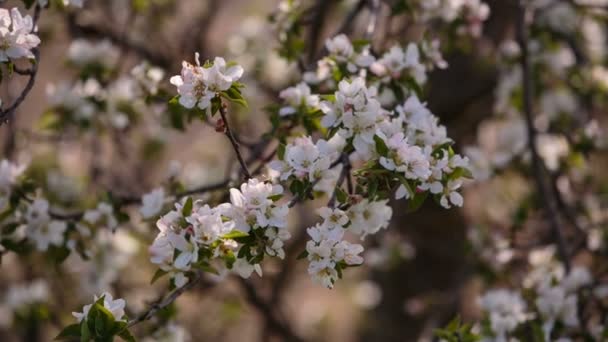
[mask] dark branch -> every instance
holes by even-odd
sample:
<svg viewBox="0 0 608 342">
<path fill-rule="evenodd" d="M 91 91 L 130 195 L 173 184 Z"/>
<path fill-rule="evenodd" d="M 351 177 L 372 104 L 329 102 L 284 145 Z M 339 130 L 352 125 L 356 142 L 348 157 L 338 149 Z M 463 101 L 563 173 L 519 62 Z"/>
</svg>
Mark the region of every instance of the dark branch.
<svg viewBox="0 0 608 342">
<path fill-rule="evenodd" d="M 227 119 L 227 110 L 226 106 L 223 102 L 219 110 L 224 125 L 225 131 L 225 135 L 227 136 L 231 143 L 246 179 L 251 179 L 251 174 L 249 171 L 247 164 L 244 159 L 240 151 L 239 145 L 230 127 L 229 123 Z"/>
<path fill-rule="evenodd" d="M 556 207 L 555 195 L 547 184 L 547 179 L 542 160 L 537 150 L 536 143 L 537 132 L 534 126 L 533 109 L 533 81 L 532 68 L 528 48 L 528 26 L 533 17 L 532 12 L 525 4 L 520 3 L 520 15 L 518 19 L 518 38 L 520 47 L 522 52 L 521 57 L 521 64 L 523 76 L 522 84 L 523 88 L 523 102 L 528 138 L 528 147 L 532 156 L 532 166 L 538 193 L 543 206 L 554 238 L 557 244 L 559 257 L 568 272 L 570 268 L 570 260 L 559 221 L 559 214 Z"/>
</svg>

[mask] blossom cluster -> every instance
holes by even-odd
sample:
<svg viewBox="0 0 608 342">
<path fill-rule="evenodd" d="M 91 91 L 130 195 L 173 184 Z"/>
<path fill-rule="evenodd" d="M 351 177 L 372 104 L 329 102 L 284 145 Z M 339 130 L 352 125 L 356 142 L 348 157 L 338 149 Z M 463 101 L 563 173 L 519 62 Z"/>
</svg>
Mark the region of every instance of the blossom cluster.
<svg viewBox="0 0 608 342">
<path fill-rule="evenodd" d="M 305 180 L 311 183 L 319 182 L 324 179 L 331 179 L 335 177 L 335 172 L 331 169 L 334 162 L 338 159 L 339 155 L 345 144 L 344 140 L 340 136 L 335 136 L 329 141 L 320 139 L 314 144 L 311 137 L 304 137 L 296 138 L 293 143 L 287 144 L 278 159 L 270 163 L 269 167 L 279 173 L 279 180 L 284 181 L 293 176 L 298 179 Z"/>
<path fill-rule="evenodd" d="M 306 230 L 311 239 L 307 242 L 306 251 L 309 262 L 308 272 L 315 281 L 328 288 L 333 288 L 335 282 L 342 274 L 342 270 L 349 266 L 359 265 L 363 263 L 363 258 L 358 255 L 364 251 L 363 245 L 357 244 L 353 244 L 343 239 L 345 231 L 345 227 L 350 221 L 346 213 L 339 209 L 331 209 L 327 207 L 319 208 L 319 214 L 324 218 L 324 222 Z"/>
<path fill-rule="evenodd" d="M 150 249 L 152 263 L 159 265 L 161 270 L 170 273 L 177 287 L 183 286 L 187 281 L 185 273 L 198 268 L 220 272 L 230 268 L 243 277 L 249 277 L 254 270 L 261 274 L 259 263 L 263 260 L 265 254 L 281 258 L 285 256 L 283 248 L 284 241 L 290 238 L 286 218 L 288 211 L 287 205 L 277 203 L 283 192 L 283 187 L 262 182 L 254 178 L 241 185 L 240 189 L 230 189 L 230 202 L 213 207 L 188 198 L 184 203 L 176 203 L 176 208 L 163 216 L 157 221 L 157 226 L 160 231 Z"/>
<path fill-rule="evenodd" d="M 380 165 L 387 170 L 397 173 L 401 178 L 411 181 L 422 191 L 427 191 L 439 197 L 440 204 L 448 209 L 451 205 L 461 206 L 463 203 L 461 195 L 457 191 L 468 174 L 468 158 L 454 153 L 449 146 L 451 140 L 447 137 L 445 127 L 439 124 L 437 119 L 415 95 L 410 96 L 403 104 L 396 107 L 393 113 L 382 108 L 376 97 L 375 87 L 367 88 L 362 78 L 357 78 L 351 81 L 341 81 L 334 101 L 325 101 L 321 103 L 324 115 L 321 122 L 324 126 L 337 131 L 337 135 L 352 143 L 357 157 L 362 160 L 378 159 Z M 412 198 L 415 194 L 402 183 L 396 193 L 396 198 Z"/>
<path fill-rule="evenodd" d="M 46 90 L 48 99 L 51 107 L 41 119 L 45 128 L 58 129 L 68 124 L 74 125 L 84 129 L 102 127 L 108 127 L 121 130 L 126 128 L 138 120 L 138 113 L 143 113 L 149 111 L 147 97 L 156 95 L 165 72 L 159 68 L 151 66 L 144 62 L 134 67 L 130 74 L 121 76 L 117 78 L 109 78 L 118 63 L 119 50 L 107 40 L 96 42 L 81 39 L 73 41 L 68 50 L 68 63 L 80 72 L 79 79 L 74 82 L 62 82 L 58 84 L 48 84 Z"/>
<path fill-rule="evenodd" d="M 323 218 L 323 222 L 307 229 L 307 232 L 311 239 L 307 242 L 306 253 L 309 263 L 308 272 L 315 282 L 332 289 L 337 279 L 342 277 L 342 270 L 350 266 L 355 266 L 363 263 L 363 258 L 359 255 L 365 250 L 361 244 L 354 244 L 344 240 L 344 234 L 348 232 L 364 239 L 367 235 L 376 233 L 380 230 L 387 227 L 392 215 L 392 209 L 388 206 L 386 201 L 371 202 L 367 198 L 345 210 L 322 207 L 317 210 L 318 214 Z"/>
<path fill-rule="evenodd" d="M 448 23 L 457 23 L 456 32 L 459 34 L 467 34 L 476 37 L 481 35 L 483 22 L 488 19 L 490 12 L 490 6 L 481 0 L 421 0 L 414 2 L 418 10 L 420 19 L 427 21 L 438 18 Z"/>
<path fill-rule="evenodd" d="M 12 8 L 10 11 L 6 9 L 0 9 L 0 62 L 8 62 L 12 60 L 16 60 L 21 58 L 34 59 L 34 54 L 31 50 L 35 48 L 40 44 L 40 38 L 34 33 L 34 23 L 32 17 L 28 15 L 22 16 L 17 8 Z"/>
<path fill-rule="evenodd" d="M 182 65 L 182 70 L 180 75 L 173 76 L 170 81 L 177 89 L 179 96 L 179 103 L 183 106 L 189 109 L 197 107 L 203 111 L 211 107 L 211 100 L 216 97 L 219 92 L 226 91 L 231 88 L 233 84 L 239 80 L 243 74 L 243 69 L 241 66 L 228 64 L 222 57 L 216 57 L 213 62 L 201 66 L 199 55 L 197 52 L 195 58 L 196 65 L 184 61 Z"/>
<path fill-rule="evenodd" d="M 561 334 L 565 336 L 564 329 L 575 328 L 579 327 L 579 298 L 582 294 L 581 290 L 591 284 L 592 280 L 589 270 L 582 266 L 575 266 L 565 276 L 562 267 L 553 268 L 552 272 L 546 267 L 554 264 L 549 260 L 540 263 L 536 262 L 523 285 L 532 286 L 533 298 L 527 303 L 518 291 L 502 289 L 491 290 L 485 293 L 480 299 L 479 304 L 488 317 L 488 327 L 484 331 L 491 332 L 495 341 L 508 341 L 509 337 L 513 337 L 520 325 L 535 319 L 540 322 L 538 326 L 546 340 L 551 340 Z M 601 331 L 596 325 L 587 327 L 592 334 L 596 334 Z"/>
</svg>

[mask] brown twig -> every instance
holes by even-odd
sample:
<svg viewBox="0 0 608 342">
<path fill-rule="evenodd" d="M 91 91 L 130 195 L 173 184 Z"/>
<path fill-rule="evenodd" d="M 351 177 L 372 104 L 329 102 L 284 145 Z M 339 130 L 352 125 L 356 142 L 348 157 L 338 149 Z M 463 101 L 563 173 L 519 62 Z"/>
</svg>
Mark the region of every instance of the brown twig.
<svg viewBox="0 0 608 342">
<path fill-rule="evenodd" d="M 186 292 L 191 289 L 200 282 L 203 278 L 203 272 L 199 271 L 188 283 L 181 287 L 176 289 L 168 295 L 163 299 L 152 305 L 149 309 L 144 312 L 140 314 L 135 318 L 129 321 L 127 327 L 129 328 L 135 325 L 150 319 L 159 311 L 167 307 L 177 300 L 180 296 Z"/>
<path fill-rule="evenodd" d="M 227 119 L 227 107 L 223 102 L 219 110 L 222 119 L 224 124 L 224 132 L 227 137 L 231 143 L 246 179 L 251 179 L 251 174 L 245 161 L 240 151 L 239 145 L 230 127 L 230 125 Z"/>
<path fill-rule="evenodd" d="M 523 92 L 523 104 L 528 136 L 528 147 L 532 156 L 532 165 L 535 181 L 540 198 L 549 222 L 553 237 L 557 244 L 559 257 L 568 272 L 570 268 L 570 259 L 559 221 L 559 214 L 556 207 L 555 198 L 551 189 L 547 186 L 546 181 L 547 181 L 542 159 L 541 159 L 535 143 L 536 143 L 537 132 L 534 126 L 533 109 L 533 90 L 532 69 L 528 47 L 528 26 L 533 17 L 533 12 L 522 2 L 519 3 L 520 9 L 520 15 L 518 19 L 518 38 L 521 51 L 521 64 L 523 76 L 522 80 Z"/>
</svg>

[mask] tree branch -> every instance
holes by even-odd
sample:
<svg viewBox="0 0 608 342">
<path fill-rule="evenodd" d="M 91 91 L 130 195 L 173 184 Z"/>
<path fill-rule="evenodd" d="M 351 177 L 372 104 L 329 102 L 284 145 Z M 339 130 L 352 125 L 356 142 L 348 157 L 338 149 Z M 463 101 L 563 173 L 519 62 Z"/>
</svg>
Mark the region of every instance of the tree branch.
<svg viewBox="0 0 608 342">
<path fill-rule="evenodd" d="M 521 64 L 523 76 L 522 80 L 523 92 L 523 102 L 525 118 L 527 127 L 528 143 L 528 147 L 532 156 L 532 165 L 535 181 L 540 198 L 549 222 L 553 237 L 557 244 L 559 257 L 568 272 L 570 268 L 570 260 L 561 228 L 559 222 L 559 214 L 557 210 L 554 195 L 546 183 L 547 178 L 544 169 L 543 162 L 538 152 L 536 145 L 537 132 L 534 126 L 533 117 L 533 78 L 528 46 L 528 25 L 532 21 L 533 15 L 532 11 L 522 2 L 519 3 L 520 9 L 520 15 L 518 19 L 518 38 L 521 49 Z"/>
<path fill-rule="evenodd" d="M 129 321 L 127 327 L 129 328 L 140 323 L 150 319 L 159 311 L 167 307 L 177 300 L 180 296 L 186 292 L 191 289 L 200 282 L 203 278 L 203 272 L 199 270 L 196 274 L 194 278 L 190 279 L 190 281 L 182 287 L 176 289 L 168 295 L 163 299 L 154 304 L 146 311 L 142 313 L 135 318 Z"/>
<path fill-rule="evenodd" d="M 222 119 L 224 124 L 224 132 L 230 141 L 234 150 L 241 167 L 246 179 L 251 179 L 251 174 L 249 171 L 247 164 L 244 159 L 240 151 L 239 145 L 230 127 L 229 123 L 227 119 L 227 109 L 226 104 L 222 103 L 219 110 Z"/>
</svg>

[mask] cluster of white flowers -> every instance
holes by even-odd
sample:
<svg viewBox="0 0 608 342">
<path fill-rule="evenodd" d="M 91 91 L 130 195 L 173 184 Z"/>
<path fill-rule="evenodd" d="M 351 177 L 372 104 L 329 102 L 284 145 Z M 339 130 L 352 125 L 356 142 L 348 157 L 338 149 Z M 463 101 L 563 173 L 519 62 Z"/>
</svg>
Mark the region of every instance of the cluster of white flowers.
<svg viewBox="0 0 608 342">
<path fill-rule="evenodd" d="M 25 170 L 27 166 L 13 163 L 8 160 L 4 159 L 0 161 L 0 210 L 4 210 L 7 205 L 8 205 L 10 196 L 14 185 Z"/>
<path fill-rule="evenodd" d="M 24 18 L 16 7 L 10 10 L 4 9 L 0 9 L 0 62 L 5 62 L 22 58 L 32 59 L 35 57 L 32 49 L 36 48 L 40 43 L 40 38 L 34 33 L 34 25 L 32 17 L 27 14 Z"/>
<path fill-rule="evenodd" d="M 146 92 L 152 95 L 156 95 L 159 90 L 159 84 L 163 79 L 166 73 L 161 68 L 155 67 L 146 62 L 142 62 L 136 66 L 131 70 L 131 76 L 138 82 L 139 86 L 146 90 Z"/>
<path fill-rule="evenodd" d="M 367 87 L 363 78 L 355 78 L 350 81 L 344 80 L 339 83 L 338 89 L 335 93 L 335 101 L 322 101 L 321 108 L 325 115 L 323 117 L 321 121 L 322 125 L 327 128 L 338 129 L 338 134 L 346 140 L 352 139 L 352 143 L 360 158 L 364 160 L 373 157 L 375 148 L 374 137 L 379 127 L 379 124 L 387 121 L 390 113 L 382 108 L 376 97 L 377 92 L 375 87 Z"/>
<path fill-rule="evenodd" d="M 457 28 L 457 33 L 462 34 L 469 34 L 474 37 L 481 36 L 482 26 L 483 22 L 490 16 L 490 8 L 487 4 L 480 0 L 421 0 L 417 3 L 422 12 L 419 17 L 424 20 L 431 20 L 437 18 L 441 19 L 448 23 L 456 22 L 459 20 L 463 22 Z"/>
<path fill-rule="evenodd" d="M 487 291 L 480 299 L 479 303 L 482 309 L 488 314 L 490 323 L 491 330 L 495 335 L 495 342 L 508 342 L 507 335 L 516 329 L 519 324 L 528 320 L 530 315 L 526 312 L 527 307 L 525 302 L 519 293 L 503 289 Z"/>
<path fill-rule="evenodd" d="M 348 227 L 348 231 L 354 234 L 360 235 L 363 240 L 367 235 L 373 235 L 382 229 L 386 229 L 389 225 L 392 214 L 392 209 L 388 204 L 388 200 L 376 201 L 371 201 L 367 199 L 364 199 L 348 208 L 347 215 L 350 221 L 350 225 Z"/>
<path fill-rule="evenodd" d="M 241 78 L 243 74 L 243 68 L 238 65 L 229 65 L 222 57 L 216 57 L 211 65 L 207 65 L 201 66 L 198 52 L 195 56 L 196 66 L 185 61 L 182 64 L 182 68 L 181 75 L 171 77 L 170 82 L 176 87 L 180 96 L 179 103 L 183 106 L 190 109 L 195 107 L 204 110 L 211 106 L 211 101 L 216 95 L 219 92 L 228 90 L 231 86 Z"/>
<path fill-rule="evenodd" d="M 375 60 L 374 56 L 370 53 L 369 46 L 365 46 L 357 50 L 346 35 L 340 34 L 326 41 L 325 46 L 328 52 L 327 56 L 317 62 L 317 70 L 304 73 L 303 79 L 306 83 L 313 84 L 319 84 L 331 78 L 333 69 L 343 65 L 350 74 L 355 74 L 359 71 L 367 69 L 373 64 Z"/>
<path fill-rule="evenodd" d="M 375 96 L 375 87 L 367 88 L 362 78 L 357 78 L 350 82 L 340 81 L 334 101 L 323 101 L 320 106 L 325 114 L 321 121 L 325 127 L 338 129 L 336 133 L 346 140 L 352 139 L 352 143 L 359 158 L 363 160 L 368 160 L 376 156 L 378 151 L 376 137 L 382 139 L 388 150 L 386 155 L 380 156 L 379 162 L 386 170 L 402 173 L 406 179 L 418 182 L 420 190 L 429 190 L 432 194 L 440 196 L 440 203 L 447 208 L 453 205 L 462 206 L 463 202 L 462 197 L 457 191 L 463 183 L 463 174 L 457 175 L 455 170 L 468 170 L 469 159 L 453 153 L 450 149 L 440 147 L 452 141 L 447 137 L 446 128 L 438 123 L 438 120 L 415 95 L 410 96 L 403 105 L 396 106 L 395 115 L 383 109 Z M 396 193 L 397 198 L 411 198 L 414 194 L 408 192 L 405 186 L 401 185 Z"/>
<path fill-rule="evenodd" d="M 309 261 L 308 273 L 312 276 L 313 280 L 328 288 L 332 288 L 337 280 L 341 275 L 342 270 L 349 266 L 359 265 L 363 263 L 363 259 L 359 254 L 365 250 L 361 244 L 354 244 L 344 240 L 345 227 L 349 224 L 350 220 L 346 212 L 339 209 L 333 209 L 326 207 L 318 209 L 318 213 L 324 218 L 324 222 L 306 230 L 311 239 L 307 243 L 306 247 L 307 257 Z"/>
<path fill-rule="evenodd" d="M 331 169 L 332 164 L 338 159 L 340 153 L 344 147 L 345 142 L 341 137 L 336 135 L 328 141 L 320 139 L 314 144 L 311 137 L 304 137 L 296 138 L 293 143 L 286 145 L 284 155 L 269 164 L 269 167 L 279 173 L 279 178 L 282 182 L 288 179 L 292 176 L 302 180 L 306 180 L 312 183 L 334 178 L 335 171 Z"/>
<path fill-rule="evenodd" d="M 221 270 L 225 268 L 232 269 L 243 277 L 249 277 L 254 270 L 261 274 L 259 263 L 263 258 L 264 253 L 281 258 L 285 256 L 283 248 L 284 241 L 290 238 L 287 225 L 288 206 L 276 203 L 284 192 L 281 186 L 261 182 L 254 178 L 243 184 L 239 190 L 234 188 L 230 190 L 230 203 L 224 203 L 212 208 L 197 201 L 193 203 L 191 199 L 183 203 L 176 203 L 176 210 L 171 211 L 158 220 L 157 225 L 160 231 L 150 249 L 152 263 L 157 264 L 162 270 L 171 273 L 177 287 L 182 286 L 188 281 L 184 273 L 201 266 L 212 266 Z M 248 240 L 242 244 L 238 243 L 240 237 Z M 191 213 L 184 208 L 191 204 Z M 216 262 L 219 258 L 224 262 Z"/>
<path fill-rule="evenodd" d="M 50 245 L 61 246 L 64 241 L 64 234 L 67 229 L 67 222 L 56 220 L 52 220 L 49 214 L 49 202 L 41 197 L 33 201 L 28 207 L 24 216 L 27 228 L 27 235 L 35 244 L 37 249 L 41 251 L 47 251 Z"/>
<path fill-rule="evenodd" d="M 538 286 L 536 290 L 538 295 L 535 303 L 539 312 L 544 320 L 543 329 L 546 336 L 550 336 L 555 325 L 558 321 L 569 327 L 575 327 L 579 325 L 578 310 L 578 295 L 577 291 L 582 287 L 590 284 L 592 280 L 591 275 L 587 269 L 580 266 L 576 266 L 560 281 L 556 279 L 550 274 L 545 274 L 545 279 Z"/>
<path fill-rule="evenodd" d="M 130 235 L 126 230 L 120 230 L 113 232 L 106 229 L 99 229 L 92 231 L 84 231 L 79 230 L 80 235 L 75 235 L 73 239 L 69 240 L 66 244 L 72 253 L 66 260 L 64 264 L 71 274 L 76 275 L 82 280 L 78 284 L 82 293 L 89 294 L 99 293 L 106 289 L 110 288 L 123 274 L 124 268 L 128 266 L 130 261 L 137 253 L 140 248 L 140 244 L 138 240 Z M 83 251 L 78 251 L 79 240 L 86 237 L 89 237 L 87 245 Z"/>
<path fill-rule="evenodd" d="M 77 39 L 72 41 L 68 49 L 67 54 L 68 62 L 78 67 L 98 66 L 110 69 L 115 67 L 120 57 L 120 52 L 108 39 L 97 42 L 84 39 Z"/>
<path fill-rule="evenodd" d="M 292 87 L 287 88 L 280 92 L 279 96 L 286 104 L 279 111 L 279 116 L 286 116 L 291 115 L 300 111 L 307 112 L 313 110 L 318 110 L 320 101 L 319 95 L 311 94 L 311 89 L 307 84 L 302 82 Z"/>
<path fill-rule="evenodd" d="M 391 79 L 402 79 L 403 76 L 409 76 L 416 80 L 419 84 L 424 84 L 427 78 L 426 73 L 426 67 L 421 61 L 419 48 L 416 44 L 410 43 L 405 50 L 398 45 L 394 46 L 379 59 L 370 65 L 370 69 L 374 74 L 383 79 L 383 81 L 388 81 Z"/>
<path fill-rule="evenodd" d="M 93 102 L 88 99 L 99 94 L 101 86 L 97 80 L 91 78 L 86 81 L 78 81 L 72 85 L 67 82 L 62 82 L 56 85 L 51 83 L 47 84 L 46 91 L 49 104 L 56 109 L 67 113 L 71 113 L 74 119 L 78 121 L 87 121 L 92 119 L 96 113 L 97 109 Z"/>
<path fill-rule="evenodd" d="M 105 79 L 107 75 L 96 67 L 101 66 L 106 69 L 110 70 L 116 66 L 118 57 L 118 50 L 106 40 L 96 44 L 85 40 L 77 40 L 70 46 L 69 60 L 82 73 L 81 78 L 72 84 L 65 82 L 47 85 L 47 95 L 52 111 L 57 116 L 45 123 L 71 123 L 89 127 L 94 124 L 98 124 L 119 129 L 125 129 L 132 121 L 134 113 L 144 112 L 149 109 L 145 98 L 149 95 L 155 95 L 165 72 L 144 62 L 134 67 L 129 76 L 125 76 L 109 81 Z"/>
<path fill-rule="evenodd" d="M 4 302 L 4 304 L 14 311 L 17 311 L 23 308 L 31 305 L 44 303 L 49 299 L 50 293 L 49 287 L 46 281 L 42 279 L 37 279 L 28 283 L 10 287 L 6 295 Z"/>
<path fill-rule="evenodd" d="M 114 213 L 114 209 L 112 205 L 104 202 L 100 202 L 95 209 L 88 210 L 84 213 L 83 220 L 87 223 L 91 225 L 95 225 L 102 226 L 110 230 L 114 231 L 118 226 L 118 221 Z"/>
<path fill-rule="evenodd" d="M 361 244 L 354 244 L 344 240 L 344 235 L 347 231 L 364 239 L 367 235 L 376 234 L 380 229 L 387 228 L 392 214 L 392 209 L 387 204 L 387 200 L 374 202 L 364 199 L 345 210 L 322 207 L 316 211 L 323 218 L 323 222 L 306 230 L 311 239 L 307 242 L 306 251 L 309 262 L 308 273 L 312 276 L 313 280 L 329 288 L 333 288 L 335 283 L 342 275 L 342 270 L 347 267 L 362 264 L 364 259 L 359 255 L 365 250 Z"/>
<path fill-rule="evenodd" d="M 125 312 L 126 301 L 123 299 L 118 299 L 114 300 L 111 294 L 106 292 L 99 296 L 95 295 L 94 298 L 94 302 L 96 302 L 103 297 L 103 305 L 113 316 L 116 321 L 126 321 Z M 86 320 L 90 310 L 93 306 L 93 304 L 88 304 L 83 307 L 83 312 L 73 312 L 72 315 L 77 319 L 79 323 Z"/>
<path fill-rule="evenodd" d="M 541 319 L 543 334 L 548 342 L 551 338 L 554 328 L 558 322 L 567 327 L 575 327 L 579 326 L 578 305 L 578 295 L 580 288 L 592 284 L 592 277 L 587 268 L 580 266 L 573 267 L 568 274 L 564 275 L 563 265 L 554 261 L 554 252 L 551 248 L 535 251 L 529 255 L 533 267 L 524 283 L 524 287 L 534 284 L 534 305 L 539 315 L 529 311 L 526 303 L 518 292 L 501 289 L 489 291 L 483 295 L 479 302 L 481 307 L 488 315 L 491 330 L 495 341 L 508 341 L 509 334 L 515 331 L 520 324 L 536 317 Z"/>
</svg>

